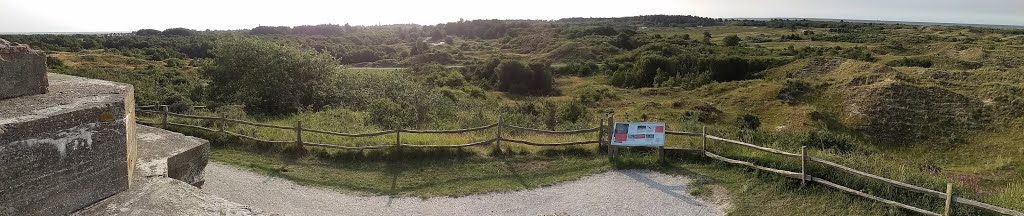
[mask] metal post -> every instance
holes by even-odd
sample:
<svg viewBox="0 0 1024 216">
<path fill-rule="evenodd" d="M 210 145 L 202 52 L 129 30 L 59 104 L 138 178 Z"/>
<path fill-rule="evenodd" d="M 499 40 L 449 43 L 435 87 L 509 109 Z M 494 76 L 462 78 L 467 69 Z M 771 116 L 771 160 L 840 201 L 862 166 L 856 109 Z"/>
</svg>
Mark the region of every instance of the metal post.
<svg viewBox="0 0 1024 216">
<path fill-rule="evenodd" d="M 807 179 L 808 176 L 806 170 L 806 166 L 808 159 L 808 155 L 806 151 L 806 146 L 802 146 L 801 149 L 802 160 L 801 161 L 801 184 L 805 186 Z"/>
<path fill-rule="evenodd" d="M 702 157 L 707 157 L 707 137 L 706 126 L 702 126 L 702 147 Z"/>
<path fill-rule="evenodd" d="M 300 150 L 304 150 L 304 146 L 302 138 L 302 130 L 303 132 L 302 125 L 302 121 L 298 121 L 295 128 L 296 134 L 296 143 L 298 146 Z"/>
<path fill-rule="evenodd" d="M 496 130 L 495 151 L 500 153 L 501 151 L 501 145 L 503 124 L 503 119 L 501 115 L 499 115 L 498 118 L 496 129 Z"/>
<path fill-rule="evenodd" d="M 952 185 L 951 183 L 947 183 L 946 192 L 946 196 L 944 212 L 943 216 L 949 216 L 951 213 L 952 190 Z"/>
<path fill-rule="evenodd" d="M 162 120 L 161 120 L 163 128 L 168 128 L 168 107 L 165 105 L 158 105 L 161 107 L 162 111 Z"/>
</svg>

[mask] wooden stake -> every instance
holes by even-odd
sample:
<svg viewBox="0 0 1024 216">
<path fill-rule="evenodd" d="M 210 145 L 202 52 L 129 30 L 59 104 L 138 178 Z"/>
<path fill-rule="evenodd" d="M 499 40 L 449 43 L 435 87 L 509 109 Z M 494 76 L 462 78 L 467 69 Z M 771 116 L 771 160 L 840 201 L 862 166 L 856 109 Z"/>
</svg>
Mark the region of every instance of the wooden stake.
<svg viewBox="0 0 1024 216">
<path fill-rule="evenodd" d="M 162 118 L 161 122 L 164 129 L 168 128 L 168 115 L 169 111 L 168 110 L 168 106 L 164 105 L 158 105 L 161 107 L 162 111 Z"/>
<path fill-rule="evenodd" d="M 607 118 L 608 123 L 607 127 L 609 127 L 609 136 L 607 150 L 608 148 L 608 156 L 614 158 L 615 151 L 614 146 L 612 143 L 614 139 L 615 128 L 614 119 L 614 112 L 610 113 L 608 119 Z"/>
<path fill-rule="evenodd" d="M 503 117 L 499 114 L 498 118 L 496 130 L 495 150 L 497 152 L 501 152 L 501 145 L 503 124 Z"/>
<path fill-rule="evenodd" d="M 807 180 L 808 174 L 807 176 L 806 166 L 808 159 L 808 155 L 806 151 L 806 146 L 802 146 L 801 149 L 802 160 L 801 161 L 801 185 L 805 185 Z"/>
<path fill-rule="evenodd" d="M 296 143 L 298 146 L 300 150 L 304 150 L 304 146 L 302 138 L 302 132 L 303 130 L 302 121 L 298 121 L 295 127 L 296 135 Z"/>
<path fill-rule="evenodd" d="M 943 216 L 949 216 L 951 213 L 952 190 L 952 185 L 951 183 L 947 183 L 946 192 L 946 196 L 944 212 Z"/>
<path fill-rule="evenodd" d="M 599 125 L 598 130 L 598 134 L 597 139 L 599 147 L 604 145 L 603 139 L 604 135 L 604 122 L 605 121 L 602 120 L 598 121 Z"/>
<path fill-rule="evenodd" d="M 707 137 L 706 126 L 702 126 L 702 148 L 702 157 L 707 157 Z"/>
<path fill-rule="evenodd" d="M 659 146 L 658 149 L 659 163 L 663 163 L 662 164 L 666 163 L 665 158 L 665 147 L 663 146 Z"/>
<path fill-rule="evenodd" d="M 399 128 L 395 130 L 396 138 L 394 148 L 394 152 L 397 156 L 397 154 L 400 150 L 401 146 L 400 135 L 402 129 L 400 128 Z"/>
<path fill-rule="evenodd" d="M 218 119 L 218 128 L 219 132 L 224 133 L 225 131 L 224 126 L 226 122 L 225 117 L 222 115 L 220 115 Z"/>
</svg>

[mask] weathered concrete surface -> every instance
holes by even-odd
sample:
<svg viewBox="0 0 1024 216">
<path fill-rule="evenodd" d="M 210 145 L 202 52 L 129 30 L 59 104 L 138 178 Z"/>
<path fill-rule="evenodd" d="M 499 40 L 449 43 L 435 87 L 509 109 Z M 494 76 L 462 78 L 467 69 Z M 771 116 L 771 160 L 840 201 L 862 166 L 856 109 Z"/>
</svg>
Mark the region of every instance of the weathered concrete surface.
<svg viewBox="0 0 1024 216">
<path fill-rule="evenodd" d="M 0 38 L 0 99 L 11 98 L 21 96 L 39 94 L 45 93 L 47 89 L 46 60 L 46 56 L 44 52 L 30 49 L 27 45 L 16 45 Z"/>
<path fill-rule="evenodd" d="M 134 181 L 133 186 L 128 190 L 117 194 L 70 215 L 204 215 L 272 215 L 263 211 L 252 209 L 245 205 L 238 204 L 212 195 L 183 182 L 165 177 L 158 176 L 154 177 L 140 177 Z"/>
<path fill-rule="evenodd" d="M 208 140 L 188 136 L 178 133 L 157 128 L 136 124 L 139 149 L 137 172 L 141 176 L 164 176 L 196 186 L 200 186 L 204 183 L 203 172 L 208 162 L 210 146 Z"/>
<path fill-rule="evenodd" d="M 55 215 L 66 214 L 126 189 L 129 184 L 129 161 L 135 161 L 129 157 L 128 151 L 136 138 L 134 133 L 134 106 L 132 86 L 124 84 L 56 74 L 48 74 L 49 83 L 48 93 L 0 100 L 0 174 L 0 215 Z"/>
</svg>

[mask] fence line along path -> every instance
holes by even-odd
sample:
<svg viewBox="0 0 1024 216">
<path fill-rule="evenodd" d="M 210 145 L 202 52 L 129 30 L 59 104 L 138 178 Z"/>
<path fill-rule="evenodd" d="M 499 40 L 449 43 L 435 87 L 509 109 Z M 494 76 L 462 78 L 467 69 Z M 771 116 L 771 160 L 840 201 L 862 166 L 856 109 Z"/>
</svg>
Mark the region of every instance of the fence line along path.
<svg viewBox="0 0 1024 216">
<path fill-rule="evenodd" d="M 162 108 L 158 111 L 139 109 L 139 113 L 160 115 L 161 122 L 149 122 L 138 120 L 139 123 L 154 126 L 158 125 L 164 127 L 175 126 L 222 133 L 260 142 L 276 144 L 294 144 L 302 148 L 309 146 L 338 149 L 351 150 L 385 149 L 389 148 L 398 149 L 403 147 L 422 148 L 459 148 L 492 144 L 499 149 L 502 141 L 527 145 L 547 147 L 596 144 L 609 145 L 603 138 L 612 134 L 614 114 L 610 114 L 606 120 L 599 121 L 599 126 L 587 129 L 559 131 L 537 129 L 505 124 L 500 117 L 496 123 L 479 127 L 449 130 L 416 130 L 402 129 L 356 134 L 346 133 L 304 128 L 300 120 L 295 126 L 281 126 L 220 117 L 203 116 L 172 113 L 168 111 L 167 106 L 138 106 L 142 108 Z M 666 135 L 696 137 L 702 137 L 700 153 L 708 158 L 731 164 L 745 166 L 758 170 L 800 180 L 802 184 L 811 182 L 900 208 L 926 215 L 948 215 L 953 211 L 952 206 L 953 202 L 1006 215 L 1017 216 L 1024 216 L 1022 212 L 993 205 L 957 196 L 952 193 L 952 184 L 948 184 L 944 192 L 937 191 L 875 175 L 819 158 L 809 156 L 805 148 L 801 148 L 801 153 L 793 153 L 708 134 L 705 128 L 700 132 L 666 131 Z M 807 166 L 812 162 L 841 171 L 874 180 L 901 188 L 947 200 L 941 213 L 928 210 L 880 197 L 819 178 L 807 174 Z M 790 171 L 758 165 L 752 162 L 728 158 L 714 153 L 707 149 L 709 139 L 793 158 L 801 159 L 801 172 Z M 444 134 L 473 132 L 486 130 L 496 128 L 495 138 L 477 142 L 449 145 L 423 145 L 403 144 L 400 140 L 401 133 L 428 134 Z M 393 145 L 360 146 L 356 147 L 307 142 L 302 141 L 303 132 L 346 137 L 368 137 L 395 134 L 397 139 Z M 598 132 L 597 139 L 562 143 L 543 143 L 502 137 L 504 128 L 554 135 L 571 135 Z M 296 139 L 292 141 L 270 141 L 225 130 L 223 126 L 228 122 L 260 127 L 289 130 L 294 130 Z M 190 119 L 217 121 L 218 129 L 168 122 L 168 116 Z"/>
<path fill-rule="evenodd" d="M 254 141 L 275 144 L 294 144 L 301 148 L 308 146 L 348 150 L 362 150 L 410 147 L 415 148 L 455 148 L 495 144 L 496 147 L 501 148 L 498 144 L 502 141 L 533 146 L 550 147 L 577 145 L 598 144 L 602 143 L 603 126 L 578 130 L 556 131 L 531 128 L 506 124 L 500 120 L 493 124 L 472 128 L 445 130 L 423 130 L 401 129 L 362 133 L 347 133 L 307 128 L 303 127 L 301 120 L 294 126 L 282 126 L 221 117 L 182 114 L 169 112 L 166 106 L 152 106 L 139 106 L 152 108 L 161 107 L 160 111 L 140 109 L 136 111 L 140 113 L 160 115 L 161 123 L 138 120 L 141 124 L 166 127 L 171 126 L 182 127 L 226 134 Z M 445 145 L 421 145 L 402 143 L 400 139 L 401 133 L 422 134 L 449 134 L 474 132 L 488 130 L 493 128 L 497 130 L 494 138 L 482 141 L 461 144 Z M 390 145 L 358 146 L 348 146 L 309 142 L 302 140 L 303 133 L 313 133 L 345 137 L 369 137 L 396 134 L 396 141 Z M 560 135 L 569 135 L 602 132 L 592 140 L 557 143 L 546 143 L 502 137 L 502 131 L 506 128 L 545 134 Z M 223 128 L 227 123 L 240 124 L 257 127 L 295 131 L 295 139 L 291 141 L 277 141 L 267 140 L 230 131 Z M 217 129 L 191 125 L 169 122 L 167 117 L 216 121 Z"/>
</svg>

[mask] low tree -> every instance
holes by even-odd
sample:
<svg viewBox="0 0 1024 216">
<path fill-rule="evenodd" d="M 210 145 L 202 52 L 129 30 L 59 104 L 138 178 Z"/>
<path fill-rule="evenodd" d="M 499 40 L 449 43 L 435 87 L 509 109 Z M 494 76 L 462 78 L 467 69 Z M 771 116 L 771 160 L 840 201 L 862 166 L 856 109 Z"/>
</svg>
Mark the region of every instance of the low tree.
<svg viewBox="0 0 1024 216">
<path fill-rule="evenodd" d="M 336 60 L 329 55 L 293 46 L 252 38 L 229 38 L 218 41 L 213 50 L 214 56 L 212 63 L 205 70 L 213 83 L 210 93 L 214 100 L 223 102 L 244 104 L 248 110 L 258 113 L 269 114 L 284 114 L 296 112 L 308 107 L 316 108 L 328 104 L 333 94 L 333 76 L 340 68 Z"/>
<path fill-rule="evenodd" d="M 153 29 L 141 29 L 136 31 L 135 30 L 134 34 L 140 36 L 147 36 L 160 35 L 163 33 L 159 30 Z"/>
<path fill-rule="evenodd" d="M 737 35 L 730 35 L 723 38 L 723 44 L 726 46 L 737 46 L 741 40 Z"/>
<path fill-rule="evenodd" d="M 162 34 L 166 36 L 191 36 L 195 34 L 195 30 L 184 28 L 171 28 L 163 31 Z"/>
</svg>

